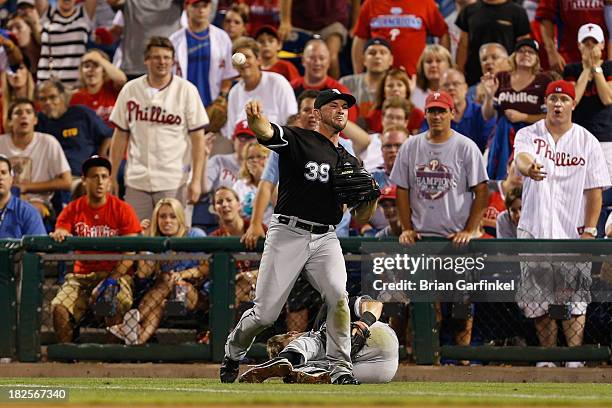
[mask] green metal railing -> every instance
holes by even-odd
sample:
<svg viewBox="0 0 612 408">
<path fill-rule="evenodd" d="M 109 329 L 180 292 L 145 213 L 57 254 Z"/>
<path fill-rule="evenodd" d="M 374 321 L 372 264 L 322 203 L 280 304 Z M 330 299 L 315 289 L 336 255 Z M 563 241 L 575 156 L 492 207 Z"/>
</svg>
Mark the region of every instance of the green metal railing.
<svg viewBox="0 0 612 408">
<path fill-rule="evenodd" d="M 8 240 L 0 240 L 0 357 L 5 358 L 14 358 L 16 355 L 16 344 L 17 312 L 16 293 L 17 295 L 16 282 L 16 268 L 17 264 L 14 259 L 21 246 L 20 241 L 7 239 Z"/>
<path fill-rule="evenodd" d="M 41 355 L 40 336 L 43 273 L 41 260 L 44 253 L 65 253 L 78 250 L 124 252 L 146 251 L 156 253 L 168 251 L 210 253 L 212 265 L 211 274 L 212 286 L 210 314 L 211 345 L 186 344 L 182 345 L 151 344 L 139 346 L 88 344 L 58 344 L 48 346 L 48 358 L 64 360 L 86 359 L 112 361 L 138 360 L 143 361 L 187 361 L 200 360 L 220 362 L 224 353 L 224 343 L 234 323 L 234 288 L 235 268 L 232 253 L 247 251 L 236 237 L 175 238 L 171 239 L 134 237 L 94 238 L 69 238 L 59 244 L 46 237 L 26 237 L 21 241 L 25 252 L 22 262 L 23 271 L 19 320 L 17 327 L 18 353 L 20 361 L 38 361 Z M 582 360 L 598 360 L 605 361 L 610 359 L 610 345 L 586 346 L 570 348 L 558 347 L 544 348 L 540 347 L 440 346 L 433 303 L 413 303 L 414 358 L 418 364 L 433 364 L 442 357 L 464 360 L 538 361 L 543 359 L 547 361 Z M 592 254 L 595 260 L 612 259 L 612 242 L 604 240 L 543 240 L 537 241 L 519 240 L 474 240 L 465 248 L 454 248 L 448 241 L 434 239 L 418 242 L 415 246 L 405 248 L 407 253 L 432 255 L 437 254 L 499 254 L 524 252 L 532 254 L 536 248 L 538 253 L 573 253 Z M 360 253 L 363 244 L 367 242 L 398 242 L 392 239 L 382 240 L 371 238 L 346 238 L 340 240 L 344 253 Z M 5 273 L 0 272 L 0 291 L 11 291 Z M 11 262 L 6 252 L 0 251 L 0 267 Z M 2 328 L 13 327 L 8 320 L 0 320 Z M 1 295 L 3 310 L 10 307 Z M 263 250 L 263 240 L 258 245 L 257 251 Z"/>
</svg>

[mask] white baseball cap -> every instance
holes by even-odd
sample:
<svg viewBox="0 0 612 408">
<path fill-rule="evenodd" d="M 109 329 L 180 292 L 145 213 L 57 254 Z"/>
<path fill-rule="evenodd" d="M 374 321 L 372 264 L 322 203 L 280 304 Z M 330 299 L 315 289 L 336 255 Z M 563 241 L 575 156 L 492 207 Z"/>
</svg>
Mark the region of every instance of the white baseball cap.
<svg viewBox="0 0 612 408">
<path fill-rule="evenodd" d="M 599 43 L 604 43 L 604 34 L 602 28 L 596 24 L 589 23 L 581 26 L 578 32 L 578 43 L 582 43 L 585 39 L 590 37 L 594 39 Z"/>
</svg>

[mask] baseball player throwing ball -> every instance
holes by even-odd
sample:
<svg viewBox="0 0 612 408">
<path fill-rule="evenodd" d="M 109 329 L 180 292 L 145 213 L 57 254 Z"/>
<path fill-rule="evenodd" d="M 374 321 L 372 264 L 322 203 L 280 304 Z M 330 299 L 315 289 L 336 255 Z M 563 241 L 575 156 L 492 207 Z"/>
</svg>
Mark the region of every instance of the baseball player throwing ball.
<svg viewBox="0 0 612 408">
<path fill-rule="evenodd" d="M 334 384 L 360 384 L 352 375 L 350 321 L 346 283 L 347 277 L 341 247 L 334 231 L 334 225 L 340 222 L 345 205 L 352 207 L 352 213 L 358 222 L 365 222 L 371 217 L 376 207 L 378 191 L 372 182 L 360 201 L 347 202 L 344 198 L 340 199 L 333 183 L 339 180 L 346 186 L 346 171 L 363 174 L 359 161 L 338 144 L 339 133 L 347 123 L 348 109 L 355 104 L 355 97 L 333 89 L 321 92 L 314 102 L 315 114 L 321 119 L 319 132 L 273 124 L 265 117 L 260 101 L 250 101 L 245 108 L 249 126 L 255 133 L 259 142 L 279 153 L 279 198 L 269 227 L 261 260 L 253 308 L 246 311 L 227 339 L 224 358 L 220 370 L 220 381 L 228 383 L 234 382 L 238 375 L 239 362 L 246 354 L 256 335 L 276 321 L 300 272 L 304 269 L 308 280 L 321 294 L 327 306 L 326 358 L 334 368 L 330 375 Z"/>
</svg>

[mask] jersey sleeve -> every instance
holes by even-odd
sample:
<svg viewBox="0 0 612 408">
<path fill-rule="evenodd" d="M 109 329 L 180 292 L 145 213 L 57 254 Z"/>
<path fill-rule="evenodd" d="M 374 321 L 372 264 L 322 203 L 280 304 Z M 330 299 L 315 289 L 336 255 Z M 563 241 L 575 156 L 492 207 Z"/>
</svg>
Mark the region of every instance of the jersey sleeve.
<svg viewBox="0 0 612 408">
<path fill-rule="evenodd" d="M 364 39 L 368 39 L 371 37 L 370 26 L 370 17 L 371 0 L 366 0 L 363 4 L 361 8 L 359 13 L 358 18 L 354 31 L 354 36 Z"/>
<path fill-rule="evenodd" d="M 292 131 L 288 127 L 282 126 L 272 123 L 272 127 L 274 131 L 273 137 L 267 140 L 263 140 L 258 138 L 258 142 L 261 144 L 278 153 L 279 155 L 289 151 L 289 144 L 294 140 Z"/>
<path fill-rule="evenodd" d="M 22 209 L 23 213 L 21 218 L 22 218 L 23 229 L 22 230 L 23 235 L 47 235 L 46 229 L 45 229 L 42 218 L 40 214 L 33 206 L 26 202 L 25 201 Z"/>
<path fill-rule="evenodd" d="M 265 168 L 261 177 L 262 180 L 265 180 L 275 185 L 279 182 L 279 163 L 278 161 L 279 157 L 277 153 L 273 151 L 268 158 Z"/>
<path fill-rule="evenodd" d="M 130 88 L 129 86 L 125 86 L 120 92 L 118 96 L 115 104 L 111 113 L 109 120 L 119 129 L 125 132 L 129 132 L 129 123 L 127 119 L 127 111 L 126 107 L 128 99 L 127 92 Z"/>
<path fill-rule="evenodd" d="M 218 181 L 220 170 L 220 161 L 218 160 L 218 156 L 214 156 L 210 158 L 206 165 L 206 178 L 204 181 L 205 183 L 203 191 L 212 191 L 217 187 L 216 182 Z"/>
<path fill-rule="evenodd" d="M 142 230 L 139 220 L 132 206 L 125 202 L 122 202 L 121 211 L 120 226 L 119 231 L 119 235 L 137 234 L 141 232 Z"/>
<path fill-rule="evenodd" d="M 236 77 L 240 74 L 233 68 L 232 59 L 232 42 L 228 34 L 223 31 L 224 37 L 224 52 L 223 56 L 224 66 L 221 76 L 222 80 L 229 79 Z"/>
<path fill-rule="evenodd" d="M 402 145 L 399 151 L 392 169 L 390 177 L 391 182 L 401 188 L 405 189 L 409 189 L 409 150 L 410 146 L 414 144 L 414 139 L 410 139 Z"/>
<path fill-rule="evenodd" d="M 585 183 L 584 189 L 601 188 L 607 189 L 611 184 L 611 178 L 603 151 L 599 142 L 592 136 L 589 145 L 590 148 L 586 155 L 588 159 Z"/>
<path fill-rule="evenodd" d="M 75 209 L 75 203 L 78 201 L 73 201 L 66 206 L 60 213 L 56 221 L 55 228 L 56 230 L 61 228 L 70 232 L 71 233 L 73 232 L 72 227 L 74 224 L 74 219 L 76 214 Z"/>
<path fill-rule="evenodd" d="M 187 128 L 189 132 L 194 132 L 202 129 L 209 123 L 209 119 L 197 89 L 194 85 L 186 81 L 187 85 L 185 92 L 186 92 L 186 100 L 185 115 L 187 123 Z"/>
<path fill-rule="evenodd" d="M 488 176 L 485 165 L 483 156 L 476 144 L 471 139 L 467 139 L 467 148 L 466 153 L 467 157 L 467 166 L 468 172 L 467 177 L 468 187 L 472 188 L 483 182 L 488 181 Z M 460 135 L 456 133 L 455 137 L 459 137 Z"/>
<path fill-rule="evenodd" d="M 436 3 L 433 0 L 429 2 L 427 17 L 427 29 L 428 33 L 436 37 L 441 37 L 447 33 L 448 33 L 448 27 Z"/>
<path fill-rule="evenodd" d="M 533 143 L 530 131 L 528 130 L 531 126 L 526 128 L 520 129 L 516 134 L 514 144 L 514 153 L 515 157 L 522 153 L 527 153 L 535 159 L 536 155 L 535 147 Z"/>
</svg>

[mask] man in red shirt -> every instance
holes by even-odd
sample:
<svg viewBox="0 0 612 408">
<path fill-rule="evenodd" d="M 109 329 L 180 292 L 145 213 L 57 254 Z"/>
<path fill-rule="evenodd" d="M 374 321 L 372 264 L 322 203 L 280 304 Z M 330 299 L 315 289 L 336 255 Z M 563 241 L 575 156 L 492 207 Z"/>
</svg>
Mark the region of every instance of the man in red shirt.
<svg viewBox="0 0 612 408">
<path fill-rule="evenodd" d="M 69 236 L 92 237 L 135 236 L 141 231 L 139 220 L 131 206 L 110 193 L 111 178 L 111 164 L 107 159 L 95 155 L 83 162 L 81 178 L 87 194 L 70 203 L 60 214 L 56 223 L 56 230 L 49 235 L 57 242 L 62 242 Z M 75 261 L 73 272 L 66 275 L 64 283 L 52 301 L 54 329 L 59 342 L 71 342 L 73 338 L 73 322 L 79 322 L 86 310 L 97 298 L 101 287 L 108 277 L 115 279 L 120 286 L 116 297 L 118 305 L 115 315 L 106 319 L 106 324 L 110 326 L 121 322 L 121 318 L 126 311 L 130 309 L 132 302 L 132 279 L 128 272 L 131 266 L 131 261 L 118 262 L 114 261 Z"/>
<path fill-rule="evenodd" d="M 602 27 L 606 27 L 604 19 L 604 1 L 581 1 L 539 0 L 538 7 L 536 11 L 536 19 L 540 21 L 540 28 L 545 49 L 548 56 L 550 69 L 562 74 L 565 64 L 573 62 L 581 62 L 581 55 L 576 40 L 579 28 L 586 23 L 592 23 Z M 555 24 L 557 28 L 557 34 L 555 39 Z M 604 28 L 605 39 L 607 35 Z"/>
<path fill-rule="evenodd" d="M 291 81 L 291 85 L 295 91 L 296 99 L 304 90 L 312 89 L 320 91 L 328 89 L 337 89 L 342 93 L 351 93 L 346 87 L 334 79 L 327 75 L 330 64 L 330 52 L 325 42 L 320 39 L 313 39 L 308 42 L 303 50 L 302 62 L 305 71 L 304 76 Z M 358 117 L 358 112 L 356 106 L 349 108 L 349 120 L 355 122 Z"/>
<path fill-rule="evenodd" d="M 394 57 L 394 67 L 404 67 L 409 75 L 415 75 L 418 60 L 426 44 L 427 35 L 431 35 L 440 38 L 440 44 L 448 49 L 450 45 L 447 25 L 434 0 L 411 1 L 407 0 L 366 0 L 362 6 L 354 32 L 354 36 L 352 48 L 352 58 L 354 74 L 361 73 L 364 69 L 363 64 L 364 46 L 369 38 L 382 37 L 391 43 Z"/>
</svg>

